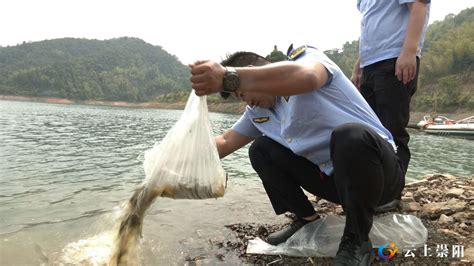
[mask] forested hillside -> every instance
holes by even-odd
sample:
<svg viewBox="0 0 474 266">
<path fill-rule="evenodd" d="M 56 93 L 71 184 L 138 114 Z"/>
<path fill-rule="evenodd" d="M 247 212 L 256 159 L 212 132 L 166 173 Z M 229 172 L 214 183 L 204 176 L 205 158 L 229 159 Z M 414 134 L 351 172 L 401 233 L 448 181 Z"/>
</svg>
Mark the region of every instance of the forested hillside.
<svg viewBox="0 0 474 266">
<path fill-rule="evenodd" d="M 29 43 L 25 43 L 17 46 L 0 48 L 0 95 L 10 95 L 54 97 L 83 100 L 91 99 L 101 100 L 139 102 L 152 100 L 161 94 L 180 89 L 189 88 L 189 70 L 174 56 L 169 54 L 160 47 L 148 44 L 139 39 L 126 37 L 104 41 L 68 38 Z"/>
<path fill-rule="evenodd" d="M 444 20 L 436 22 L 430 25 L 427 31 L 421 62 L 418 90 L 413 99 L 412 106 L 412 111 L 452 112 L 457 110 L 474 111 L 474 7 L 462 11 L 457 15 L 448 15 Z M 342 48 L 326 51 L 327 55 L 335 61 L 343 70 L 346 75 L 350 77 L 352 69 L 357 57 L 358 41 L 346 42 Z"/>
</svg>

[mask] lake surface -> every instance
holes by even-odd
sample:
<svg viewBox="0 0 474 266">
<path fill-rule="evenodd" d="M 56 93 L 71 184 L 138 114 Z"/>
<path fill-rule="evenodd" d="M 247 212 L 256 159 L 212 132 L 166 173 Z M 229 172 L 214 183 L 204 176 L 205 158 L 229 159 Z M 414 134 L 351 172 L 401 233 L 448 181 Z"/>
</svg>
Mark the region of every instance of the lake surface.
<svg viewBox="0 0 474 266">
<path fill-rule="evenodd" d="M 66 105 L 8 101 L 0 101 L 0 216 L 0 265 L 22 265 L 57 264 L 63 262 L 64 248 L 69 244 L 98 235 L 111 227 L 120 204 L 128 199 L 144 177 L 142 165 L 143 153 L 163 138 L 179 117 L 182 110 L 136 109 L 96 106 Z M 275 216 L 258 177 L 250 166 L 246 147 L 224 159 L 222 164 L 230 176 L 226 194 L 223 198 L 204 200 L 174 200 L 160 197 L 150 209 L 144 221 L 142 261 L 144 265 L 186 265 L 186 258 L 207 257 L 205 261 L 210 264 L 220 262 L 213 254 L 220 253 L 225 255 L 225 263 L 237 263 L 239 258 L 216 247 L 210 242 L 235 237 L 224 225 L 243 222 L 284 222 L 285 218 Z M 406 182 L 414 181 L 427 174 L 437 172 L 461 176 L 469 176 L 473 174 L 474 141 L 425 135 L 412 129 L 410 146 L 412 150 L 412 159 Z M 210 118 L 213 130 L 217 134 L 232 126 L 239 116 L 226 114 L 211 113 Z"/>
</svg>

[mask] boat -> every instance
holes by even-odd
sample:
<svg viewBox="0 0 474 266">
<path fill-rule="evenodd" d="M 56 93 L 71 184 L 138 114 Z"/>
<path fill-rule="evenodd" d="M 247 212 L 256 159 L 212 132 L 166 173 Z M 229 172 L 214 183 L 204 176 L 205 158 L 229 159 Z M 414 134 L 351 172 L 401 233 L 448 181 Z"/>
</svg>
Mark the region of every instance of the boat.
<svg viewBox="0 0 474 266">
<path fill-rule="evenodd" d="M 456 121 L 448 118 L 444 116 L 436 115 L 425 115 L 421 121 L 417 123 L 417 126 L 421 129 L 423 129 L 429 125 L 451 125 L 456 123 Z"/>
<path fill-rule="evenodd" d="M 417 125 L 421 131 L 427 134 L 447 136 L 456 136 L 470 138 L 474 138 L 474 116 L 472 116 L 456 121 L 443 116 L 438 116 L 426 115 Z"/>
</svg>

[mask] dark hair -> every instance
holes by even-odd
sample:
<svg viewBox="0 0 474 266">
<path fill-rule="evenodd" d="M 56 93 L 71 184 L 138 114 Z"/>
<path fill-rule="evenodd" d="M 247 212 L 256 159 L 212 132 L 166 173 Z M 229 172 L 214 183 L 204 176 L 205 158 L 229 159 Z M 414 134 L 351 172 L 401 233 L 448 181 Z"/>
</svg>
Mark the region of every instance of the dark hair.
<svg viewBox="0 0 474 266">
<path fill-rule="evenodd" d="M 227 58 L 220 62 L 224 66 L 241 67 L 250 65 L 259 66 L 267 64 L 271 62 L 264 57 L 252 52 L 239 51 L 227 56 Z M 220 92 L 221 98 L 222 96 L 225 100 L 226 99 L 230 96 L 230 93 L 224 92 Z"/>
</svg>

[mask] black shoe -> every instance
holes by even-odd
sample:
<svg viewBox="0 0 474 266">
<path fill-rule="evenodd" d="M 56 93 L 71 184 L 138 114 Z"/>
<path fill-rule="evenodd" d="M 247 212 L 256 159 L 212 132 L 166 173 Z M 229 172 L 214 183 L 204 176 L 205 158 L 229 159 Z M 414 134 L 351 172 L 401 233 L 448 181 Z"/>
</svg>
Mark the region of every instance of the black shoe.
<svg viewBox="0 0 474 266">
<path fill-rule="evenodd" d="M 354 237 L 343 236 L 340 243 L 334 262 L 334 266 L 362 266 L 371 265 L 374 259 L 374 254 L 372 250 L 372 245 L 370 240 L 360 243 L 357 242 Z"/>
<path fill-rule="evenodd" d="M 302 227 L 308 223 L 313 222 L 298 218 L 295 220 L 290 224 L 286 227 L 267 236 L 267 242 L 272 245 L 277 245 L 284 242 L 289 238 L 297 231 Z M 319 219 L 319 215 L 318 217 L 314 220 Z"/>
<path fill-rule="evenodd" d="M 380 213 L 392 211 L 396 210 L 398 208 L 400 201 L 400 199 L 395 199 L 383 205 L 379 206 L 376 207 L 375 210 L 376 213 Z"/>
</svg>

